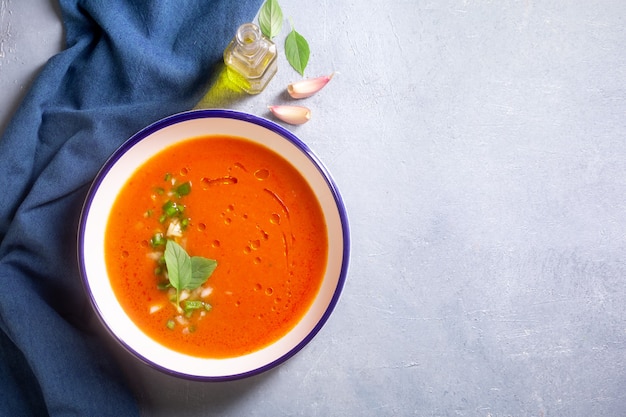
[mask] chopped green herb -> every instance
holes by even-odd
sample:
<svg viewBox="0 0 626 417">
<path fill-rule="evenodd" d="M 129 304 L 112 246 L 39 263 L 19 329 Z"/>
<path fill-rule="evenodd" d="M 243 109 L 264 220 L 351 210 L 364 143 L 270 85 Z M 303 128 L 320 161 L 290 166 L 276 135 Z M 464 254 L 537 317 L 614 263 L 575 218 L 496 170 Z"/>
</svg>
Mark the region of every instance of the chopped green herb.
<svg viewBox="0 0 626 417">
<path fill-rule="evenodd" d="M 203 302 L 198 300 L 187 300 L 183 302 L 184 306 L 184 310 L 186 311 L 199 309 L 203 307 Z"/>
<path fill-rule="evenodd" d="M 175 321 L 171 319 L 167 321 L 166 326 L 168 329 L 173 330 L 175 326 Z"/>
<path fill-rule="evenodd" d="M 198 300 L 187 300 L 182 304 L 185 304 L 183 308 L 185 312 L 187 317 L 190 317 L 194 311 L 201 309 L 204 307 L 204 303 L 202 301 Z"/>
<path fill-rule="evenodd" d="M 164 177 L 164 181 L 167 182 L 169 182 L 171 180 L 172 176 L 170 173 L 166 173 Z"/>
<path fill-rule="evenodd" d="M 179 198 L 183 196 L 188 195 L 191 191 L 191 184 L 190 182 L 186 182 L 181 184 L 176 188 L 176 194 Z"/>
<path fill-rule="evenodd" d="M 161 246 L 166 244 L 166 240 L 162 232 L 158 232 L 153 235 L 153 236 L 150 241 L 150 245 L 154 248 Z"/>
<path fill-rule="evenodd" d="M 176 212 L 175 203 L 174 203 L 170 200 L 168 200 L 162 207 L 164 214 L 168 217 L 172 217 Z"/>
<path fill-rule="evenodd" d="M 170 200 L 168 200 L 162 207 L 162 209 L 164 213 L 167 217 L 171 217 L 175 216 L 178 212 L 178 207 L 176 203 Z"/>
</svg>

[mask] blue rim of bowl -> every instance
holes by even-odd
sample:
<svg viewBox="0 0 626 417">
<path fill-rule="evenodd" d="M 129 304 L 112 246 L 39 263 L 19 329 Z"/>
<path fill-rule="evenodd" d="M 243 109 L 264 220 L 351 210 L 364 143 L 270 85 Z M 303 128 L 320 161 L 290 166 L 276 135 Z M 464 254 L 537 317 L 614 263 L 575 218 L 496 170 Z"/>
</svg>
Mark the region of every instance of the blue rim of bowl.
<svg viewBox="0 0 626 417">
<path fill-rule="evenodd" d="M 96 311 L 98 318 L 112 337 L 129 352 L 137 358 L 153 368 L 170 375 L 191 380 L 204 381 L 225 381 L 241 379 L 260 374 L 278 366 L 292 357 L 307 345 L 317 334 L 326 323 L 339 300 L 347 276 L 350 253 L 350 236 L 347 212 L 338 188 L 329 172 L 312 150 L 303 142 L 291 132 L 279 125 L 269 120 L 243 112 L 233 110 L 213 109 L 202 109 L 175 114 L 162 119 L 144 128 L 132 136 L 126 141 L 111 155 L 98 172 L 91 185 L 82 208 L 79 224 L 77 249 L 79 268 L 83 285 L 92 305 Z M 84 263 L 84 233 L 87 219 L 92 202 L 104 178 L 121 157 L 135 145 L 152 134 L 171 125 L 200 118 L 220 118 L 235 119 L 258 125 L 276 133 L 289 141 L 305 154 L 320 172 L 333 196 L 338 210 L 342 229 L 343 246 L 342 263 L 339 277 L 333 296 L 324 313 L 313 329 L 294 347 L 276 360 L 254 369 L 242 373 L 220 376 L 199 376 L 178 372 L 164 367 L 151 361 L 136 351 L 116 335 L 102 318 L 102 314 L 91 293 Z"/>
</svg>

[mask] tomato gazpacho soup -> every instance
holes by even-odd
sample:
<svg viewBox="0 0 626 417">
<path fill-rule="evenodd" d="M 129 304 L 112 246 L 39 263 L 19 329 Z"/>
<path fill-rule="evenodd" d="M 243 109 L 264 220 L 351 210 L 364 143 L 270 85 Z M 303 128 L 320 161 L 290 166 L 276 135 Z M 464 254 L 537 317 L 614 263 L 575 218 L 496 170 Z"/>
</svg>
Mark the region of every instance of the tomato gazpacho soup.
<svg viewBox="0 0 626 417">
<path fill-rule="evenodd" d="M 105 232 L 105 258 L 112 288 L 119 302 L 132 321 L 155 341 L 173 350 L 198 357 L 217 358 L 235 357 L 259 350 L 284 336 L 308 310 L 320 288 L 327 262 L 328 248 L 326 225 L 320 204 L 305 178 L 286 160 L 268 148 L 244 138 L 219 135 L 194 138 L 172 145 L 151 158 L 135 172 L 120 191 L 112 208 Z"/>
</svg>

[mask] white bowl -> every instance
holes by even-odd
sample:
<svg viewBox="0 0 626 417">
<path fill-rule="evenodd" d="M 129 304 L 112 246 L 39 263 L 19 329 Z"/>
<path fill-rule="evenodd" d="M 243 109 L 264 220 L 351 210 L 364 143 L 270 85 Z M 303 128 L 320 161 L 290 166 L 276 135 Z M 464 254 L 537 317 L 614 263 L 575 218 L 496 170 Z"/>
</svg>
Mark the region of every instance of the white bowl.
<svg viewBox="0 0 626 417">
<path fill-rule="evenodd" d="M 88 193 L 81 216 L 78 235 L 78 259 L 84 285 L 98 316 L 111 335 L 132 354 L 149 365 L 164 372 L 184 378 L 215 381 L 235 379 L 257 374 L 276 366 L 291 357 L 311 341 L 328 319 L 338 300 L 346 277 L 349 255 L 349 232 L 346 211 L 338 190 L 327 170 L 309 148 L 289 131 L 268 120 L 240 112 L 227 110 L 199 110 L 174 115 L 152 124 L 134 135 L 113 154 L 98 173 Z M 153 340 L 134 324 L 117 301 L 106 272 L 104 241 L 107 219 L 118 192 L 135 170 L 148 159 L 169 145 L 195 137 L 216 134 L 243 137 L 263 145 L 284 157 L 305 177 L 318 199 L 327 225 L 328 251 L 327 268 L 319 291 L 312 305 L 295 327 L 283 337 L 266 347 L 244 356 L 222 359 L 199 358 L 174 351 Z"/>
</svg>

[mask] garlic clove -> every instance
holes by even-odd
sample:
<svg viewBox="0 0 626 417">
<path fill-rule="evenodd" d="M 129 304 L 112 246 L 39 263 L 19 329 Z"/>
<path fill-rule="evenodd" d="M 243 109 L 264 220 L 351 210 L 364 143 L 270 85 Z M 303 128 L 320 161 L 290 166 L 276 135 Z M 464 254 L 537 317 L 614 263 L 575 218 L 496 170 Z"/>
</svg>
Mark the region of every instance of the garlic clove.
<svg viewBox="0 0 626 417">
<path fill-rule="evenodd" d="M 330 74 L 332 75 L 317 77 L 318 78 L 307 79 L 299 81 L 289 84 L 287 89 L 290 96 L 295 99 L 307 98 L 313 95 L 323 88 L 333 77 L 335 73 Z"/>
<path fill-rule="evenodd" d="M 299 106 L 277 105 L 268 106 L 269 110 L 279 119 L 285 122 L 290 124 L 297 125 L 305 123 L 309 121 L 311 117 L 311 111 L 307 107 Z"/>
</svg>

